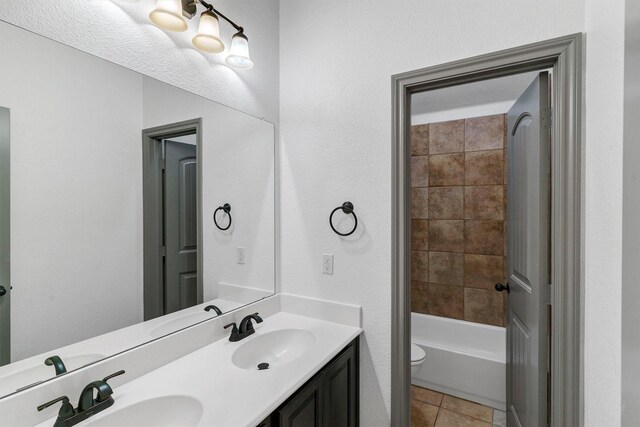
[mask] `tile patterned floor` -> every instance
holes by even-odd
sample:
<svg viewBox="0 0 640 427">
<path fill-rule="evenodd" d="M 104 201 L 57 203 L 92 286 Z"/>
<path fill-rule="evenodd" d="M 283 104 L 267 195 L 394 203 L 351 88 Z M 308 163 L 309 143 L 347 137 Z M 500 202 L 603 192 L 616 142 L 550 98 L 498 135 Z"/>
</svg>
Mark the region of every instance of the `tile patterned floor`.
<svg viewBox="0 0 640 427">
<path fill-rule="evenodd" d="M 411 427 L 506 427 L 506 413 L 469 401 L 421 387 L 412 386 L 412 406 Z"/>
</svg>

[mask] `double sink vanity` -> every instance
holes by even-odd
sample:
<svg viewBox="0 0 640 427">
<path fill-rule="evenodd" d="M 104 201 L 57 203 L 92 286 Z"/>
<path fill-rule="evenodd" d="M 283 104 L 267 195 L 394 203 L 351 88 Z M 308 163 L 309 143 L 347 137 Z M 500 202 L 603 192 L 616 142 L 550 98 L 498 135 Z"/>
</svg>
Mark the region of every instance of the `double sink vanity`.
<svg viewBox="0 0 640 427">
<path fill-rule="evenodd" d="M 109 426 L 166 427 L 227 426 L 231 427 L 302 426 L 358 426 L 358 407 L 360 307 L 282 294 L 277 294 L 269 298 L 185 329 L 0 400 L 1 426 L 71 426 L 73 418 L 82 414 L 77 408 L 82 390 L 115 372 L 122 374 L 107 380 L 110 393 L 102 397 L 97 392 L 91 405 L 84 407 L 84 411 L 94 412 L 79 424 L 94 427 Z M 191 347 L 188 352 L 146 372 L 144 364 L 154 364 L 149 355 L 184 344 Z M 38 412 L 37 406 L 66 397 L 75 410 L 58 413 L 63 404 L 62 399 Z M 233 323 L 238 324 L 237 334 L 231 342 Z M 100 402 L 114 400 L 110 406 Z M 105 410 L 96 410 L 102 404 Z"/>
</svg>

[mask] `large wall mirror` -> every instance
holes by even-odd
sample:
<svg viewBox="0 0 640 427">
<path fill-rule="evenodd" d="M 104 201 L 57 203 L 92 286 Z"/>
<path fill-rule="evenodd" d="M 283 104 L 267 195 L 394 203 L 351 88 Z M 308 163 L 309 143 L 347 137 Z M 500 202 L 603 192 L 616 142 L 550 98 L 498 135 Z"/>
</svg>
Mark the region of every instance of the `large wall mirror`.
<svg viewBox="0 0 640 427">
<path fill-rule="evenodd" d="M 272 124 L 0 21 L 0 258 L 0 396 L 4 396 L 274 294 L 275 271 L 274 128 Z"/>
</svg>

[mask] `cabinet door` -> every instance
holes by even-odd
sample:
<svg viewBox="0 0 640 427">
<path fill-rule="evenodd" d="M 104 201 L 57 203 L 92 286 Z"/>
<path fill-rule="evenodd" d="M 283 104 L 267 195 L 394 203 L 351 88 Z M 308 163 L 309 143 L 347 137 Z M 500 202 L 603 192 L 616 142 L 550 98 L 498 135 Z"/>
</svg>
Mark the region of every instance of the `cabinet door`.
<svg viewBox="0 0 640 427">
<path fill-rule="evenodd" d="M 323 427 L 356 427 L 359 423 L 359 398 L 358 394 L 359 380 L 358 365 L 357 361 L 358 355 L 358 339 L 345 349 L 341 355 L 327 366 L 323 371 Z"/>
<path fill-rule="evenodd" d="M 322 427 L 322 375 L 318 375 L 310 382 L 297 392 L 294 397 L 279 410 L 279 427 Z"/>
</svg>

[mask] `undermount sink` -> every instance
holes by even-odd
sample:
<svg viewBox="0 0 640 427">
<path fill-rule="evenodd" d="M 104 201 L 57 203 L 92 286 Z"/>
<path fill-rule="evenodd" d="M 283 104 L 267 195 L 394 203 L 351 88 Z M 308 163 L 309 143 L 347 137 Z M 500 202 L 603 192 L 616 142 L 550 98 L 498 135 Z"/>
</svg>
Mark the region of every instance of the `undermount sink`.
<svg viewBox="0 0 640 427">
<path fill-rule="evenodd" d="M 21 369 L 4 375 L 0 375 L 0 394 L 5 394 L 14 392 L 29 385 L 33 385 L 38 383 L 55 377 L 55 369 L 51 366 L 45 365 L 44 361 L 45 357 L 43 357 L 41 363 L 37 365 Z M 106 356 L 99 354 L 80 354 L 69 356 L 62 356 L 62 359 L 68 371 L 74 370 L 104 358 Z"/>
<path fill-rule="evenodd" d="M 315 337 L 310 331 L 295 329 L 284 329 L 257 335 L 247 338 L 247 342 L 243 343 L 232 355 L 232 361 L 237 367 L 247 370 L 258 370 L 258 364 L 268 363 L 268 368 L 274 368 L 285 365 L 293 361 L 306 353 L 315 342 Z"/>
<path fill-rule="evenodd" d="M 202 417 L 203 407 L 199 400 L 188 396 L 174 395 L 154 398 L 129 405 L 118 409 L 118 400 L 111 408 L 107 409 L 94 420 L 89 419 L 86 423 L 86 427 L 105 427 L 122 426 L 151 427 L 192 427 L 197 425 Z"/>
</svg>

